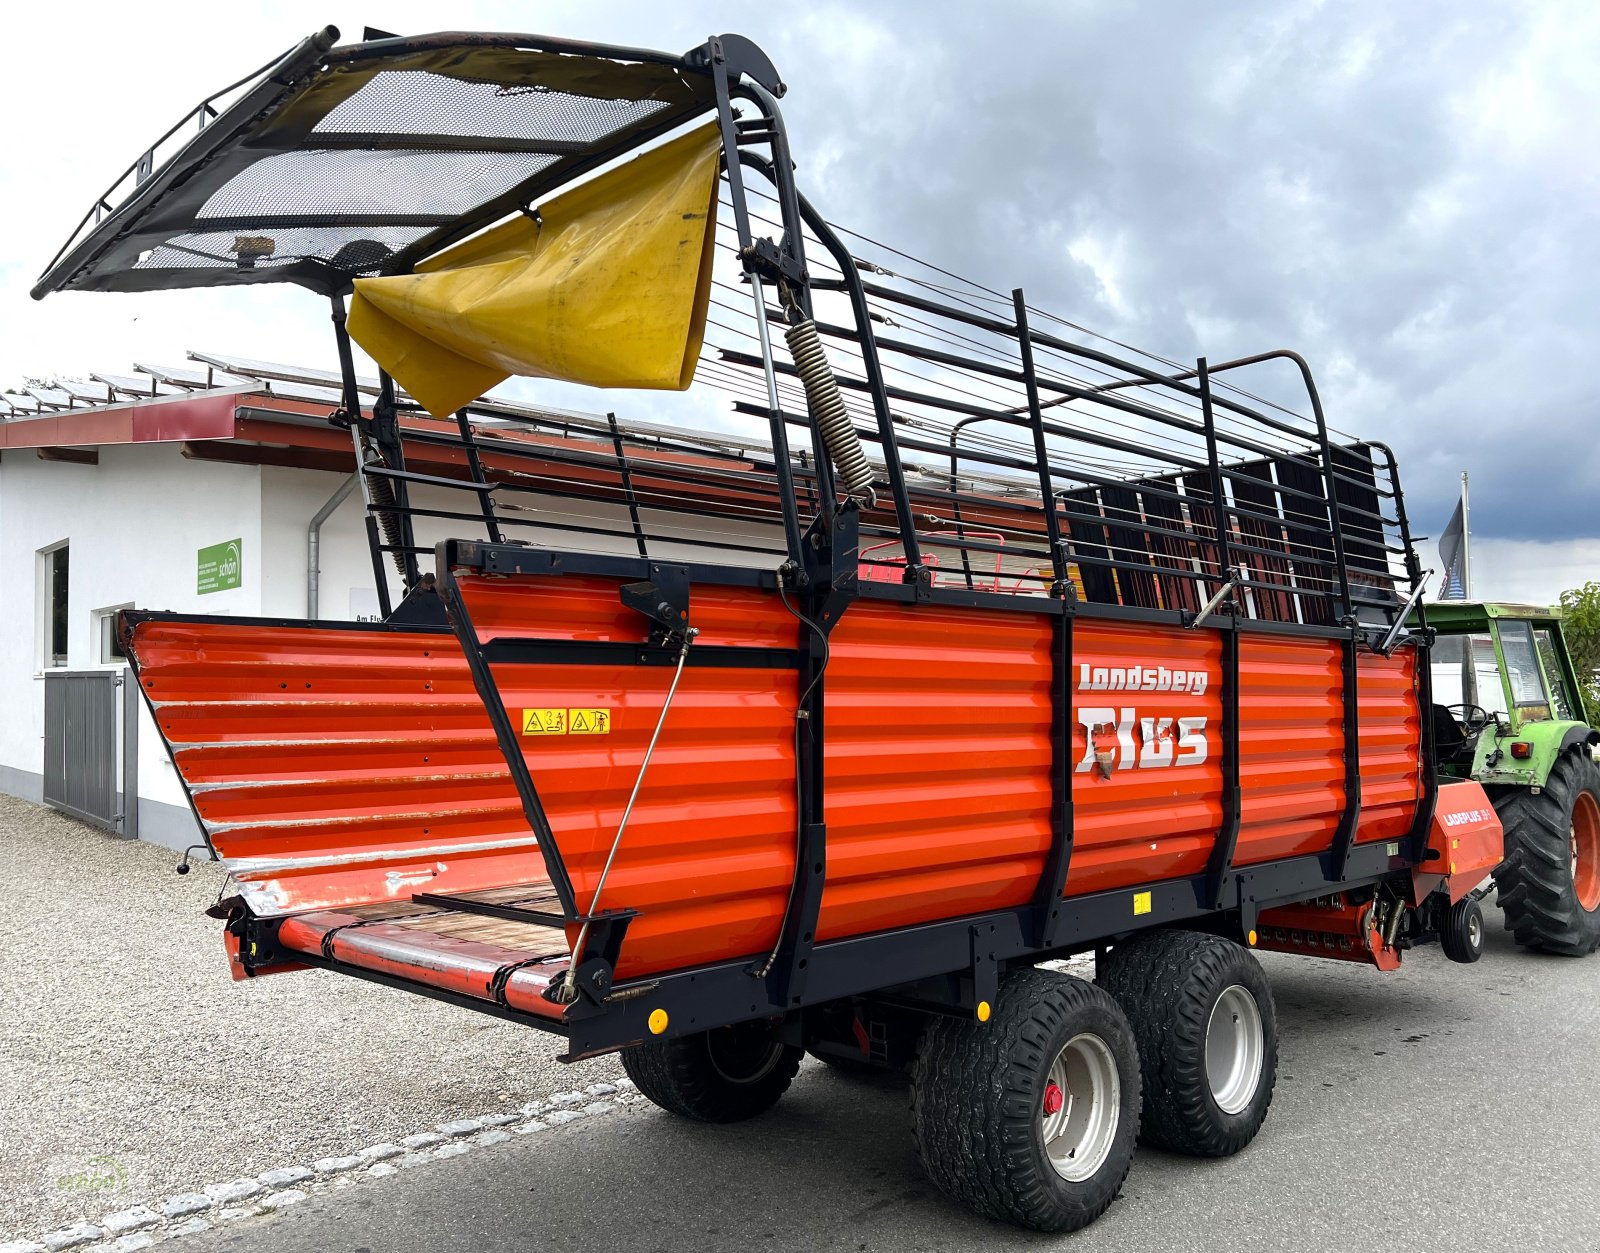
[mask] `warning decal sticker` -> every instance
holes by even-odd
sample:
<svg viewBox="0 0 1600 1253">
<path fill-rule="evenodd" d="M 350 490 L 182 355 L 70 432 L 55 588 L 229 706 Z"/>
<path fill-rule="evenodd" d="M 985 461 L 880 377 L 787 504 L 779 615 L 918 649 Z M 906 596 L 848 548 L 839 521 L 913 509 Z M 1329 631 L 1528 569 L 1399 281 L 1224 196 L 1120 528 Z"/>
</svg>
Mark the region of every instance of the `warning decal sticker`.
<svg viewBox="0 0 1600 1253">
<path fill-rule="evenodd" d="M 523 709 L 522 735 L 566 735 L 566 710 L 561 708 L 546 708 L 544 709 Z"/>
<path fill-rule="evenodd" d="M 606 709 L 586 708 L 525 708 L 521 710 L 522 720 L 521 735 L 566 735 L 570 734 L 601 735 L 609 734 L 611 727 L 611 711 Z"/>
<path fill-rule="evenodd" d="M 610 711 L 603 709 L 568 709 L 568 734 L 608 734 L 610 729 Z"/>
</svg>

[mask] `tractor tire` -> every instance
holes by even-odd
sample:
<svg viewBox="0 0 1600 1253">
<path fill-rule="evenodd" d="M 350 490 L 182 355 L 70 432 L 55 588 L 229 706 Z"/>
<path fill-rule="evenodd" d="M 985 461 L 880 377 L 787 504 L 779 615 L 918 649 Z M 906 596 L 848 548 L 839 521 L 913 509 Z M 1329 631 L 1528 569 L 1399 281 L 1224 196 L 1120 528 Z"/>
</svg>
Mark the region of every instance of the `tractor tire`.
<svg viewBox="0 0 1600 1253">
<path fill-rule="evenodd" d="M 670 1039 L 649 1041 L 622 1052 L 623 1068 L 642 1094 L 662 1109 L 685 1118 L 708 1123 L 730 1123 L 752 1118 L 770 1109 L 790 1086 L 804 1053 L 799 1047 L 773 1040 L 768 1024 L 759 1020 Z"/>
<path fill-rule="evenodd" d="M 1600 768 L 1584 747 L 1560 753 L 1542 789 L 1514 792 L 1500 797 L 1495 805 L 1505 832 L 1506 863 L 1496 876 L 1497 898 L 1508 929 L 1519 945 L 1565 956 L 1585 956 L 1600 947 Z"/>
<path fill-rule="evenodd" d="M 1272 991 L 1258 960 L 1242 945 L 1214 935 L 1177 930 L 1159 930 L 1138 935 L 1114 948 L 1098 965 L 1097 980 L 1122 1006 L 1132 1027 L 1139 1050 L 1145 1096 L 1141 1132 L 1144 1141 L 1169 1150 L 1202 1157 L 1227 1157 L 1245 1148 L 1258 1133 L 1272 1101 L 1277 1065 L 1276 1015 Z"/>
<path fill-rule="evenodd" d="M 1440 935 L 1441 948 L 1450 960 L 1460 963 L 1472 963 L 1478 961 L 1482 954 L 1484 945 L 1484 922 L 1481 905 L 1469 895 L 1451 907 Z"/>
<path fill-rule="evenodd" d="M 1116 1197 L 1132 1164 L 1140 1107 L 1139 1063 L 1133 1037 L 1117 1002 L 1090 983 L 1067 976 L 1029 968 L 1006 976 L 989 1022 L 936 1018 L 925 1029 L 912 1072 L 913 1135 L 918 1155 L 929 1178 L 949 1196 L 986 1217 L 1042 1231 L 1061 1232 L 1081 1229 L 1103 1213 Z"/>
</svg>

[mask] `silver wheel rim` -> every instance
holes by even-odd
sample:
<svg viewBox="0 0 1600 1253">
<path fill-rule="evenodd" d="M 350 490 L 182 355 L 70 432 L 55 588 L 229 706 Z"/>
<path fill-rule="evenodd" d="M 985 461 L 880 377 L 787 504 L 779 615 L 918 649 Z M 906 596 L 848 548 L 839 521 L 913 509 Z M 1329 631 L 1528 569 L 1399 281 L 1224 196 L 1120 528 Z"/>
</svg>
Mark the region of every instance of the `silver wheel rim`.
<svg viewBox="0 0 1600 1253">
<path fill-rule="evenodd" d="M 714 1053 L 709 1056 L 713 1070 L 725 1081 L 734 1085 L 754 1084 L 765 1078 L 776 1066 L 782 1054 L 782 1045 L 775 1043 L 753 1073 L 743 1074 L 730 1073 L 722 1064 Z"/>
<path fill-rule="evenodd" d="M 1085 1033 L 1073 1037 L 1063 1046 L 1049 1069 L 1040 1113 L 1045 1154 L 1058 1175 L 1072 1183 L 1090 1179 L 1104 1165 L 1114 1142 L 1120 1119 L 1120 1079 L 1114 1057 L 1105 1042 L 1097 1036 Z"/>
<path fill-rule="evenodd" d="M 706 1042 L 706 1056 L 714 1073 L 730 1085 L 744 1085 L 758 1083 L 774 1070 L 783 1056 L 783 1045 L 776 1041 L 757 1040 L 753 1049 L 743 1034 L 750 1031 L 756 1024 L 742 1024 L 708 1034 Z"/>
<path fill-rule="evenodd" d="M 1470 948 L 1475 951 L 1481 946 L 1482 924 L 1481 915 L 1475 912 L 1468 919 L 1468 940 Z"/>
<path fill-rule="evenodd" d="M 1252 993 L 1242 985 L 1234 984 L 1224 989 L 1214 1006 L 1207 1026 L 1205 1050 L 1207 1078 L 1212 1097 L 1224 1113 L 1236 1115 L 1248 1108 L 1258 1090 L 1264 1057 L 1264 1035 L 1259 1008 Z"/>
</svg>

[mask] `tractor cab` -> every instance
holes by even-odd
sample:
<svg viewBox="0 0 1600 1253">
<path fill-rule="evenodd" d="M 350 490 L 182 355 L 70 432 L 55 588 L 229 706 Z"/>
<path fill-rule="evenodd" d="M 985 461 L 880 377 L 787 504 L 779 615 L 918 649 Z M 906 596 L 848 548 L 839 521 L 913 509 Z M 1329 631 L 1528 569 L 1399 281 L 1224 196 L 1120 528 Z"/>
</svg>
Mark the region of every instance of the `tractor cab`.
<svg viewBox="0 0 1600 1253">
<path fill-rule="evenodd" d="M 1431 658 L 1433 740 L 1441 774 L 1518 787 L 1540 786 L 1555 756 L 1565 748 L 1591 739 L 1578 698 L 1579 688 L 1562 633 L 1560 610 L 1538 606 L 1481 602 L 1446 602 L 1426 605 L 1426 624 L 1436 632 Z"/>
</svg>

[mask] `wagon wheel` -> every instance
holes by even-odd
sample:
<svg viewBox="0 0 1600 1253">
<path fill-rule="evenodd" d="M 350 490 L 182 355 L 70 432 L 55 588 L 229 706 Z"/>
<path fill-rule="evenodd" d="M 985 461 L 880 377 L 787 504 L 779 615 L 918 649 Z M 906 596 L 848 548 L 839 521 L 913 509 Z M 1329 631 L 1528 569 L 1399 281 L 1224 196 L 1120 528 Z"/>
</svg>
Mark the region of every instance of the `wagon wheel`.
<svg viewBox="0 0 1600 1253">
<path fill-rule="evenodd" d="M 622 1052 L 624 1071 L 646 1097 L 665 1110 L 697 1121 L 719 1123 L 742 1121 L 772 1108 L 791 1084 L 803 1054 L 799 1047 L 777 1041 L 764 1019 L 674 1038 L 651 1040 Z"/>
<path fill-rule="evenodd" d="M 921 1162 L 930 1179 L 947 1194 L 985 1216 L 1045 1231 L 1075 1231 L 1096 1219 L 1113 1202 L 1131 1166 L 1140 1108 L 1140 1074 L 1134 1041 L 1122 1011 L 1104 990 L 1069 976 L 1029 968 L 1013 972 L 1004 981 L 989 1020 L 938 1018 L 927 1025 L 912 1072 L 913 1133 Z"/>
<path fill-rule="evenodd" d="M 1117 946 L 1100 962 L 1096 980 L 1124 1006 L 1138 1043 L 1146 1094 L 1140 1134 L 1146 1141 L 1164 1148 L 1197 1156 L 1220 1157 L 1239 1152 L 1253 1140 L 1265 1118 L 1273 1096 L 1277 1061 L 1276 1013 L 1271 988 L 1257 959 L 1244 946 L 1219 936 L 1179 930 L 1158 930 L 1139 935 Z"/>
</svg>

